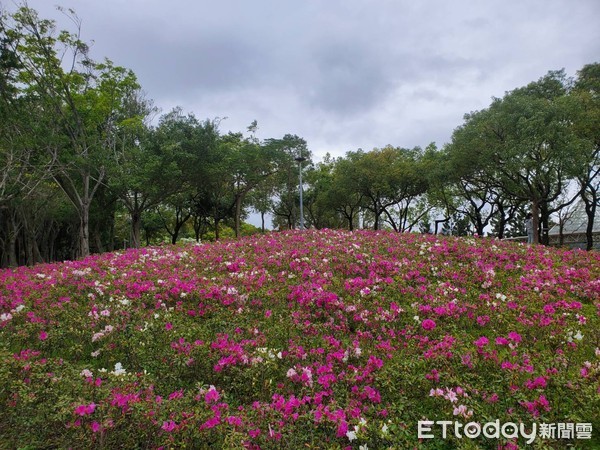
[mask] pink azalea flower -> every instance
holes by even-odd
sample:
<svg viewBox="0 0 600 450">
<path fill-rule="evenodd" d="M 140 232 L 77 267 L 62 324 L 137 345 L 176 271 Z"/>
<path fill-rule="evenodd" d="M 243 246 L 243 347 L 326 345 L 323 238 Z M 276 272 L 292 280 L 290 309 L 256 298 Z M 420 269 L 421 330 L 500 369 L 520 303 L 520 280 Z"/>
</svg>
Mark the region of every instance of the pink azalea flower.
<svg viewBox="0 0 600 450">
<path fill-rule="evenodd" d="M 488 315 L 484 315 L 482 316 L 478 316 L 477 318 L 477 322 L 480 326 L 484 326 L 490 321 L 490 317 Z"/>
<path fill-rule="evenodd" d="M 242 420 L 240 417 L 236 416 L 228 416 L 226 420 L 228 424 L 238 427 L 241 427 L 243 424 Z"/>
<path fill-rule="evenodd" d="M 429 330 L 433 330 L 436 326 L 436 322 L 430 319 L 424 319 L 421 325 L 422 327 L 422 328 L 429 331 Z"/>
<path fill-rule="evenodd" d="M 487 337 L 483 336 L 480 337 L 480 338 L 473 342 L 477 347 L 481 348 L 485 346 L 489 343 L 489 339 Z"/>
<path fill-rule="evenodd" d="M 169 420 L 162 423 L 164 424 L 160 427 L 165 431 L 170 432 L 174 430 L 175 429 L 177 425 L 176 424 L 173 420 Z"/>
<path fill-rule="evenodd" d="M 341 420 L 339 424 L 338 424 L 336 436 L 339 438 L 346 436 L 346 434 L 348 431 L 348 424 L 345 420 Z"/>
<path fill-rule="evenodd" d="M 509 332 L 508 337 L 514 342 L 518 343 L 522 341 L 522 338 L 520 334 L 516 332 Z"/>
<path fill-rule="evenodd" d="M 95 410 L 96 406 L 94 403 L 89 403 L 91 404 L 85 405 L 85 404 L 77 406 L 75 409 L 75 414 L 80 415 L 78 416 L 83 416 L 92 414 Z"/>
<path fill-rule="evenodd" d="M 206 393 L 204 399 L 206 403 L 211 403 L 219 401 L 220 395 L 214 386 L 210 386 L 210 387 Z"/>
</svg>

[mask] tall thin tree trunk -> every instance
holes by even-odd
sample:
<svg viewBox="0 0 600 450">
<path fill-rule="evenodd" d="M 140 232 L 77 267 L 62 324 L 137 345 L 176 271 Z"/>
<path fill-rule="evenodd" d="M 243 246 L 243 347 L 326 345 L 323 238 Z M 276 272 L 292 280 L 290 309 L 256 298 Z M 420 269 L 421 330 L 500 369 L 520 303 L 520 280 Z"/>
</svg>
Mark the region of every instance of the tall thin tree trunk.
<svg viewBox="0 0 600 450">
<path fill-rule="evenodd" d="M 219 222 L 220 222 L 215 216 L 214 221 L 214 226 L 215 236 L 215 240 L 219 240 Z"/>
<path fill-rule="evenodd" d="M 594 245 L 593 240 L 593 232 L 595 217 L 596 210 L 597 206 L 596 205 L 596 201 L 590 201 L 584 196 L 585 209 L 588 220 L 587 219 L 586 234 L 586 250 L 592 250 Z"/>
<path fill-rule="evenodd" d="M 15 267 L 18 265 L 16 249 L 18 229 L 14 215 L 14 211 L 10 211 L 8 215 L 8 233 L 7 240 L 8 266 L 11 267 Z"/>
<path fill-rule="evenodd" d="M 549 218 L 548 205 L 546 201 L 543 201 L 540 206 L 540 219 L 542 227 L 541 230 L 542 231 L 541 242 L 544 245 L 549 245 Z"/>
<path fill-rule="evenodd" d="M 141 245 L 141 216 L 142 212 L 139 204 L 138 193 L 134 191 L 133 205 L 130 204 L 131 226 L 131 246 L 134 248 L 139 248 Z"/>
<path fill-rule="evenodd" d="M 539 229 L 539 205 L 537 200 L 533 200 L 532 203 L 531 208 L 533 227 L 533 243 L 536 244 L 540 242 Z"/>
<path fill-rule="evenodd" d="M 243 199 L 243 195 L 238 195 L 237 197 L 236 195 L 235 208 L 235 234 L 236 238 L 240 238 L 240 230 L 241 226 L 240 222 L 241 220 L 240 215 L 241 217 L 241 207 Z"/>
<path fill-rule="evenodd" d="M 134 248 L 139 248 L 141 245 L 141 213 L 135 209 L 131 214 L 131 246 Z"/>
<path fill-rule="evenodd" d="M 80 232 L 79 255 L 83 257 L 89 256 L 90 252 L 89 243 L 89 203 L 84 202 L 81 206 L 80 215 Z"/>
</svg>

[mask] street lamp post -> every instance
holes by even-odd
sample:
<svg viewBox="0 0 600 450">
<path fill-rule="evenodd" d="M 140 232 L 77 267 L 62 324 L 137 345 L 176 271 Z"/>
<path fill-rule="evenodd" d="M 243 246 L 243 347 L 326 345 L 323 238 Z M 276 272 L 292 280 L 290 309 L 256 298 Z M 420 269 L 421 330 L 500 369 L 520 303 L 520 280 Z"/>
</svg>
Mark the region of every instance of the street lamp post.
<svg viewBox="0 0 600 450">
<path fill-rule="evenodd" d="M 305 157 L 299 156 L 294 159 L 298 162 L 299 168 L 299 183 L 300 205 L 300 229 L 304 231 L 304 226 L 303 205 L 303 193 L 302 170 L 302 164 L 306 159 Z"/>
</svg>

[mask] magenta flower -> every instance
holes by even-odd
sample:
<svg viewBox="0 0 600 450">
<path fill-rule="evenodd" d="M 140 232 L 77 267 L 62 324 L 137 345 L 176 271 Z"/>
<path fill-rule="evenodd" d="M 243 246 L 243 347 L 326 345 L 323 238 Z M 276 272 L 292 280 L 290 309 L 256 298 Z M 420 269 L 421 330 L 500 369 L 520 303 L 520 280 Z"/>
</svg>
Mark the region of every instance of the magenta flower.
<svg viewBox="0 0 600 450">
<path fill-rule="evenodd" d="M 161 427 L 164 431 L 170 432 L 173 431 L 176 427 L 176 423 L 172 420 L 167 420 L 169 421 L 165 421 Z"/>
<path fill-rule="evenodd" d="M 422 328 L 429 331 L 434 329 L 436 326 L 436 322 L 430 319 L 424 319 L 421 325 L 422 327 Z"/>
<path fill-rule="evenodd" d="M 238 416 L 228 416 L 226 420 L 228 424 L 238 427 L 240 427 L 244 424 L 243 423 L 242 419 Z"/>
<path fill-rule="evenodd" d="M 210 386 L 210 387 L 206 393 L 204 399 L 206 403 L 211 403 L 219 401 L 220 395 L 214 386 Z"/>
<path fill-rule="evenodd" d="M 544 388 L 547 386 L 546 378 L 542 376 L 541 376 L 532 380 L 528 380 L 525 382 L 525 386 L 529 389 Z"/>
<path fill-rule="evenodd" d="M 489 403 L 496 403 L 499 399 L 499 397 L 497 393 L 494 393 L 485 400 Z"/>
<path fill-rule="evenodd" d="M 92 414 L 95 410 L 96 406 L 94 403 L 91 403 L 87 405 L 80 405 L 75 408 L 75 414 L 80 415 L 78 416 L 83 416 Z"/>
<path fill-rule="evenodd" d="M 490 321 L 490 317 L 488 315 L 484 315 L 482 316 L 478 316 L 476 320 L 477 320 L 477 322 L 480 326 L 484 326 Z"/>
<path fill-rule="evenodd" d="M 46 340 L 48 337 L 48 333 L 45 331 L 40 331 L 39 335 L 39 339 L 42 341 Z"/>
<path fill-rule="evenodd" d="M 520 334 L 516 332 L 509 332 L 508 337 L 514 342 L 518 343 L 522 341 L 522 338 Z"/>
<path fill-rule="evenodd" d="M 339 438 L 346 436 L 346 434 L 348 431 L 348 424 L 345 420 L 341 420 L 339 424 L 338 424 L 336 436 Z"/>
<path fill-rule="evenodd" d="M 483 336 L 480 337 L 480 338 L 473 342 L 479 348 L 481 348 L 485 346 L 489 343 L 489 339 L 487 337 Z"/>
</svg>

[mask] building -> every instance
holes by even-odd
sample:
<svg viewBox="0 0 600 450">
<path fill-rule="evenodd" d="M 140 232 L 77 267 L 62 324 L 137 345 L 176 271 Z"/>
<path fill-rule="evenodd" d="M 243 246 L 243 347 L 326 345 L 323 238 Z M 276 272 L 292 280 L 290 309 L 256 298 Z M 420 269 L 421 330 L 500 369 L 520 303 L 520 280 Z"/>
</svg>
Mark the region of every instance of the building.
<svg viewBox="0 0 600 450">
<path fill-rule="evenodd" d="M 585 210 L 585 204 L 580 200 L 575 206 L 572 213 L 564 221 L 562 225 L 562 245 L 574 248 L 580 248 L 585 249 L 587 244 L 586 231 L 588 220 Z M 594 249 L 600 249 L 600 207 L 597 207 L 596 209 L 593 232 Z M 558 223 L 549 230 L 549 241 L 550 245 L 561 245 L 561 227 Z"/>
</svg>

